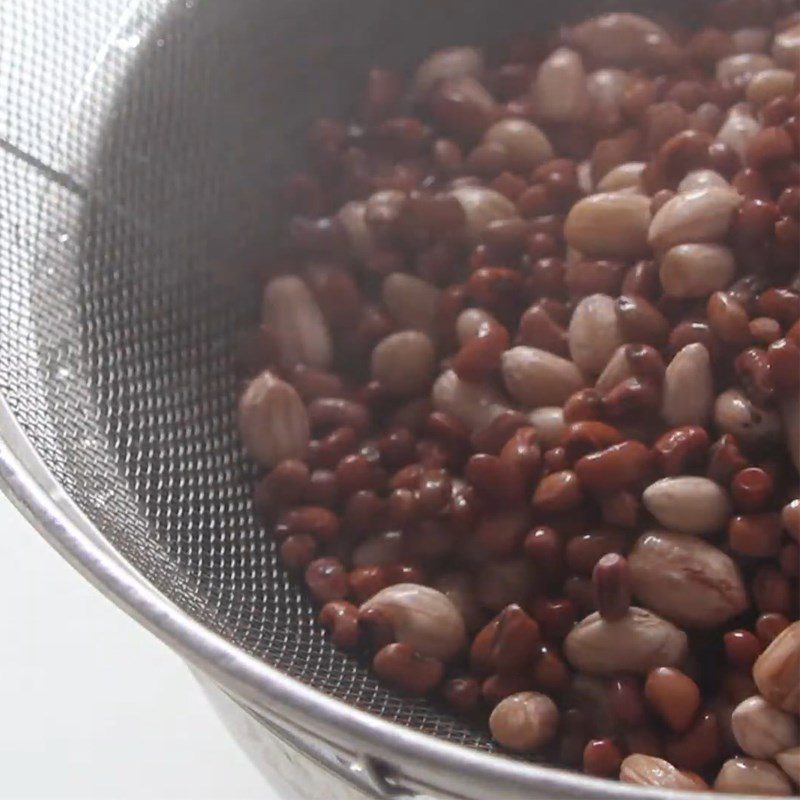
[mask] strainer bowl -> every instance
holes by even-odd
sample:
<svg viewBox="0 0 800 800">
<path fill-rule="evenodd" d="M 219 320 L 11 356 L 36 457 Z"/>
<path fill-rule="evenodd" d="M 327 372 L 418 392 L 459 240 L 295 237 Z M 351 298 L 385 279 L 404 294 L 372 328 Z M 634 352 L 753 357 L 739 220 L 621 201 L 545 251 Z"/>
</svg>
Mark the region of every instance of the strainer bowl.
<svg viewBox="0 0 800 800">
<path fill-rule="evenodd" d="M 0 478 L 9 494 L 53 545 L 94 584 L 187 660 L 217 695 L 216 701 L 257 751 L 261 734 L 285 754 L 298 796 L 497 798 L 641 798 L 651 792 L 496 755 L 488 735 L 431 704 L 398 696 L 373 679 L 362 660 L 337 652 L 324 637 L 305 593 L 280 567 L 272 541 L 251 512 L 248 489 L 253 475 L 235 437 L 233 347 L 236 331 L 256 314 L 257 280 L 269 243 L 272 187 L 301 156 L 303 131 L 313 116 L 345 110 L 358 77 L 374 62 L 403 67 L 443 43 L 482 41 L 521 26 L 545 24 L 565 10 L 547 4 L 466 0 L 184 0 L 4 0 L 0 13 Z M 601 5 L 574 2 L 569 11 Z"/>
</svg>

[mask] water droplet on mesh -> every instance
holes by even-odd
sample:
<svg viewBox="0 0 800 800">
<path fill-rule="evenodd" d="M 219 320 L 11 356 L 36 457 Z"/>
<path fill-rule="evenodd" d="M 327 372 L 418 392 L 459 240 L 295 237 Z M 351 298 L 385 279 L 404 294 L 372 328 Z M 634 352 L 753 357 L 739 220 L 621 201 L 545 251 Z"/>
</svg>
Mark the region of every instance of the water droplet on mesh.
<svg viewBox="0 0 800 800">
<path fill-rule="evenodd" d="M 123 51 L 131 51 L 137 48 L 141 44 L 142 38 L 140 34 L 136 33 L 130 33 L 118 37 L 114 42 L 114 46 Z"/>
</svg>

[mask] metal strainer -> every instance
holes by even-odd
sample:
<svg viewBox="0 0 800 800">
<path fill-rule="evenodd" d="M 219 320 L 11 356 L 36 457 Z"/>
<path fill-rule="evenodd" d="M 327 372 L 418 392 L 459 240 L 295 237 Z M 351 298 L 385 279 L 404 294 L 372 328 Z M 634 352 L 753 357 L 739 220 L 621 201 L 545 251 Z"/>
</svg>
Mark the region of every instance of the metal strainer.
<svg viewBox="0 0 800 800">
<path fill-rule="evenodd" d="M 415 797 L 419 793 L 462 798 L 641 797 L 642 790 L 486 754 L 493 747 L 486 735 L 429 704 L 401 698 L 380 685 L 357 660 L 336 652 L 322 634 L 307 597 L 279 566 L 274 547 L 249 510 L 250 471 L 235 436 L 232 346 L 235 331 L 256 313 L 254 274 L 268 249 L 271 188 L 300 153 L 304 129 L 313 116 L 346 110 L 350 92 L 370 63 L 409 65 L 445 42 L 485 41 L 487 35 L 545 20 L 550 3 L 458 0 L 100 0 L 2 0 L 0 24 L 0 474 L 9 491 L 47 537 L 81 572 L 186 658 L 203 675 L 236 700 L 217 700 L 229 708 L 247 707 L 250 745 L 271 729 L 318 764 L 303 767 L 293 754 L 284 766 L 304 797 L 351 796 L 345 782 L 374 797 Z M 337 773 L 342 783 L 330 780 L 318 765 Z"/>
</svg>

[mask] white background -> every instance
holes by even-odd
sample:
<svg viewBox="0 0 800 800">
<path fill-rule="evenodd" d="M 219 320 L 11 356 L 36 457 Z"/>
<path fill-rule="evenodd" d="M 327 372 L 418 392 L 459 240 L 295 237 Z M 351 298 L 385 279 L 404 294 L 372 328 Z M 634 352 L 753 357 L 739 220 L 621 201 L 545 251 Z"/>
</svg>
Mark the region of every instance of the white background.
<svg viewBox="0 0 800 800">
<path fill-rule="evenodd" d="M 42 540 L 4 496 L 0 495 L 0 787 L 0 798 L 12 800 L 229 800 L 281 800 L 232 741 L 180 659 L 108 601 Z"/>
</svg>

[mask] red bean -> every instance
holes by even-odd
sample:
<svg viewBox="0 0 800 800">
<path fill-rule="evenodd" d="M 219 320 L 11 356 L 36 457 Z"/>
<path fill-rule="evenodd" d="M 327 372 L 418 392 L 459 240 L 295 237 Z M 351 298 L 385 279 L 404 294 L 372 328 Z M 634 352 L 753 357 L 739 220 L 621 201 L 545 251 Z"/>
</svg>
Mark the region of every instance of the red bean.
<svg viewBox="0 0 800 800">
<path fill-rule="evenodd" d="M 652 463 L 652 455 L 646 446 L 635 440 L 629 440 L 583 457 L 575 465 L 575 472 L 580 483 L 591 491 L 603 494 L 614 492 L 646 479 L 647 475 Z"/>
<path fill-rule="evenodd" d="M 578 507 L 583 500 L 583 496 L 576 473 L 569 470 L 563 470 L 543 477 L 536 488 L 532 501 L 534 509 L 543 512 L 558 512 L 565 511 Z"/>
<path fill-rule="evenodd" d="M 631 588 L 626 559 L 617 553 L 608 553 L 598 560 L 593 569 L 592 578 L 595 594 L 595 602 L 601 616 L 608 621 L 620 620 L 628 611 L 631 600 Z"/>
<path fill-rule="evenodd" d="M 360 632 L 358 621 L 358 610 L 353 604 L 340 600 L 330 602 L 323 606 L 319 619 L 321 624 L 330 632 L 332 640 L 336 646 L 346 650 L 354 649 L 359 642 Z"/>
<path fill-rule="evenodd" d="M 373 659 L 373 668 L 381 678 L 405 692 L 414 695 L 425 695 L 441 682 L 444 672 L 443 664 L 434 658 L 422 656 L 414 651 L 412 647 L 405 643 L 391 643 L 380 649 Z"/>
</svg>

